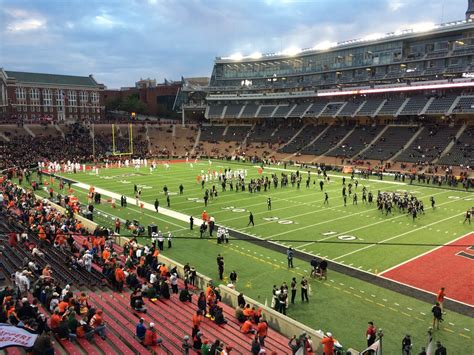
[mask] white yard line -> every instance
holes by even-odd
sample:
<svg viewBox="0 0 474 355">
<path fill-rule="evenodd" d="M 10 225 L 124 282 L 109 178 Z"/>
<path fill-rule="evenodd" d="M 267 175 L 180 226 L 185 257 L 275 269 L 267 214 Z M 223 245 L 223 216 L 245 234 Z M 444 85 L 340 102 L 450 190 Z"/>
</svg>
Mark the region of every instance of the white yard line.
<svg viewBox="0 0 474 355">
<path fill-rule="evenodd" d="M 309 225 L 300 227 L 292 230 L 275 234 L 269 237 L 265 237 L 264 239 L 268 239 L 283 235 L 297 231 L 309 228 L 323 224 L 330 223 L 339 220 L 352 217 L 358 215 L 362 214 L 367 212 L 368 211 L 363 211 L 361 212 L 355 213 L 348 215 L 332 219 L 329 219 L 324 221 Z M 296 217 L 298 217 L 310 214 L 315 213 L 315 210 L 310 212 L 294 216 L 292 216 L 286 217 L 289 219 Z M 262 224 L 275 223 L 273 222 L 267 222 L 259 225 L 260 227 Z M 252 227 L 246 227 L 242 229 L 247 229 Z"/>
<path fill-rule="evenodd" d="M 333 258 L 333 260 L 337 260 L 353 254 L 367 249 L 386 242 L 406 235 L 426 228 L 433 225 L 446 221 L 455 217 L 457 217 L 464 214 L 465 213 L 460 213 L 443 219 L 415 229 L 409 231 L 389 238 L 383 240 L 374 244 L 369 245 L 355 250 L 351 252 L 344 254 L 335 258 Z"/>
<path fill-rule="evenodd" d="M 310 242 L 303 245 L 297 247 L 297 249 L 314 243 L 327 240 L 333 238 L 359 230 L 367 228 L 380 224 L 392 221 L 392 222 L 396 219 L 408 216 L 406 214 L 402 214 L 398 216 L 393 216 L 393 217 L 376 222 L 363 226 L 359 227 L 339 233 L 323 238 L 319 239 L 315 242 Z M 442 206 L 442 205 L 450 203 L 455 201 L 447 201 L 447 202 L 439 204 L 438 206 Z M 431 195 L 434 196 L 447 192 L 445 191 L 446 192 L 442 192 L 435 194 Z"/>
<path fill-rule="evenodd" d="M 304 226 L 299 228 L 294 229 L 290 231 L 283 232 L 272 236 L 273 237 L 288 234 L 300 230 L 304 229 L 309 228 L 341 219 L 350 217 L 364 213 L 367 213 L 367 211 L 360 212 L 341 217 L 318 223 Z M 387 219 L 367 225 L 360 227 L 341 233 L 317 240 L 322 241 L 342 235 L 351 232 L 382 223 L 386 223 L 388 221 L 398 218 L 407 216 L 405 214 Z M 316 242 L 311 242 L 298 247 L 298 248 L 306 246 Z M 442 194 L 447 192 L 446 191 L 435 194 L 431 196 Z M 460 200 L 455 200 L 453 201 L 449 201 L 443 204 L 454 202 Z M 443 205 L 442 203 L 437 206 Z M 289 219 L 293 217 L 288 217 Z M 270 221 L 266 223 L 271 223 Z"/>
</svg>

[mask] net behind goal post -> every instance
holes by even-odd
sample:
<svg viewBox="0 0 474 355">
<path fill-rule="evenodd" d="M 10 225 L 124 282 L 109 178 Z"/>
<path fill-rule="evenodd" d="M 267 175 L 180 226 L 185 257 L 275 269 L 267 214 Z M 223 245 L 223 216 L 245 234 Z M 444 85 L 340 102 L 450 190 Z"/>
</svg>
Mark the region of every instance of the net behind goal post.
<svg viewBox="0 0 474 355">
<path fill-rule="evenodd" d="M 121 151 L 117 149 L 116 132 L 115 134 L 116 129 L 115 124 L 112 124 L 112 154 L 115 156 L 129 156 L 133 155 L 133 125 L 131 124 L 128 125 L 129 142 L 128 147 L 128 151 L 126 152 Z"/>
</svg>

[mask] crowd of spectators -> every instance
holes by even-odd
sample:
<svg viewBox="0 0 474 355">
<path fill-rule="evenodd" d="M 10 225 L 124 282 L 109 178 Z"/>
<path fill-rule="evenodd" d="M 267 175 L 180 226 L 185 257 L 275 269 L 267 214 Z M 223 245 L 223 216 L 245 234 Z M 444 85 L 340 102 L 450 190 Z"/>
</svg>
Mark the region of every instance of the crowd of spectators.
<svg viewBox="0 0 474 355">
<path fill-rule="evenodd" d="M 93 140 L 90 128 L 80 124 L 76 123 L 65 127 L 64 137 L 59 134 L 54 136 L 33 136 L 25 134 L 12 135 L 9 142 L 2 144 L 2 154 L 3 158 L 0 164 L 0 168 L 4 169 L 16 166 L 26 167 L 31 166 L 37 166 L 38 162 L 49 161 L 64 162 L 68 160 L 72 162 L 84 163 L 93 161 L 96 159 L 102 159 L 113 153 L 113 146 L 112 135 L 103 133 L 97 134 Z M 135 155 L 143 158 L 148 155 L 148 148 L 142 135 L 134 137 L 133 147 Z M 130 152 L 129 137 L 122 136 L 115 137 L 115 152 Z"/>
<path fill-rule="evenodd" d="M 181 302 L 195 302 L 198 311 L 193 316 L 190 336 L 183 338 L 182 348 L 205 352 L 209 350 L 220 351 L 229 354 L 233 348 L 218 339 L 212 343 L 202 335 L 201 324 L 205 318 L 219 325 L 226 324 L 219 288 L 210 282 L 204 291 L 195 294 L 196 269 L 188 264 L 184 265 L 184 277 L 180 283 L 177 269 L 158 261 L 159 249 L 155 244 L 139 245 L 135 237 L 126 243 L 120 253 L 114 250 L 114 244 L 108 239 L 109 231 L 99 227 L 93 233 L 89 233 L 75 216 L 70 201 L 60 200 L 67 212 L 61 213 L 45 200 L 36 199 L 33 193 L 15 185 L 10 180 L 4 180 L 2 184 L 3 200 L 2 206 L 10 217 L 14 216 L 25 228 L 25 232 L 20 234 L 13 233 L 9 239 L 10 246 L 29 250 L 34 255 L 44 255 L 48 247 L 54 247 L 68 255 L 69 263 L 64 266 L 71 270 L 91 272 L 92 267 L 100 271 L 109 286 L 119 292 L 129 289 L 130 307 L 133 311 L 145 314 L 148 310 L 143 300 L 170 299 L 172 293 L 177 294 Z M 0 322 L 9 323 L 39 335 L 31 352 L 40 354 L 53 354 L 55 337 L 61 341 L 77 341 L 78 337 L 92 340 L 96 334 L 104 339 L 108 336 L 104 311 L 95 308 L 86 292 L 74 294 L 70 285 L 61 285 L 49 264 L 42 268 L 32 259 L 23 261 L 23 265 L 12 277 L 14 288 L 6 287 L 0 294 Z M 241 324 L 241 333 L 256 335 L 251 347 L 252 354 L 260 354 L 265 347 L 268 326 L 262 315 L 261 309 L 256 310 L 245 304 L 244 296 L 240 294 L 239 301 L 243 309 L 241 316 L 238 308 L 236 313 Z M 162 342 L 153 322 L 146 325 L 142 317 L 136 327 L 136 336 L 146 346 L 159 346 Z M 289 345 L 292 350 L 303 346 L 304 342 L 292 340 Z M 37 235 L 37 244 L 31 241 L 30 234 Z"/>
</svg>

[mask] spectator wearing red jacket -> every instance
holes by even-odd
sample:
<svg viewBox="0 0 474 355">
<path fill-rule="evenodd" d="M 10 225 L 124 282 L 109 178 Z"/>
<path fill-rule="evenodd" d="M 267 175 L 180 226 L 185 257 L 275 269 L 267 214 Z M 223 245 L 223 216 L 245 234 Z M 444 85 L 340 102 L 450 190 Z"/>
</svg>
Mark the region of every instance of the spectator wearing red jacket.
<svg viewBox="0 0 474 355">
<path fill-rule="evenodd" d="M 144 339 L 143 344 L 146 346 L 154 346 L 158 344 L 158 336 L 155 329 L 155 325 L 152 321 L 149 325 L 149 328 L 146 330 Z"/>
</svg>

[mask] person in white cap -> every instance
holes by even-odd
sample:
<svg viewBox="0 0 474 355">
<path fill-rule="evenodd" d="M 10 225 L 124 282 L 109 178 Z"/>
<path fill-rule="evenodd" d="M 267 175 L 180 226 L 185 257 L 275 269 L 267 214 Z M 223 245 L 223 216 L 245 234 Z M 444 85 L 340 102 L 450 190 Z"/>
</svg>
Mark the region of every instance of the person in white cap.
<svg viewBox="0 0 474 355">
<path fill-rule="evenodd" d="M 333 337 L 331 332 L 327 332 L 326 334 L 321 341 L 321 344 L 323 344 L 323 351 L 325 355 L 334 355 L 334 345 L 335 341 Z"/>
<path fill-rule="evenodd" d="M 58 306 L 59 302 L 59 294 L 56 292 L 55 291 L 52 295 L 52 298 L 50 302 L 50 311 L 52 314 L 57 306 Z"/>
</svg>

